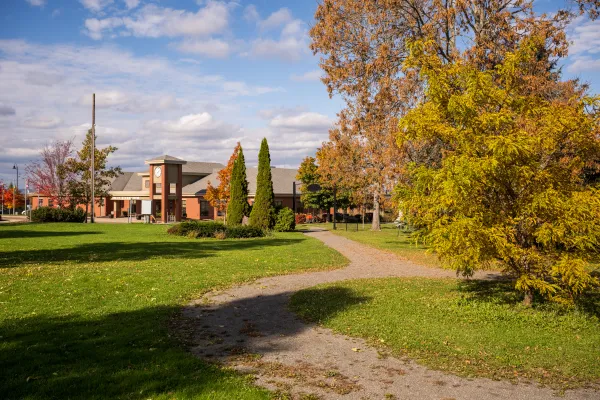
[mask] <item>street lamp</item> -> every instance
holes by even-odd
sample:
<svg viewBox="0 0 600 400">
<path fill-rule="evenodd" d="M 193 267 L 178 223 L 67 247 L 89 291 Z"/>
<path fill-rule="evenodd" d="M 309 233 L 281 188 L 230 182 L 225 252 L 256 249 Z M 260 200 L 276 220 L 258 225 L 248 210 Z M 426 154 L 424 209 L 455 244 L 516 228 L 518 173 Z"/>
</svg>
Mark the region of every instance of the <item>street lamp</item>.
<svg viewBox="0 0 600 400">
<path fill-rule="evenodd" d="M 16 171 L 16 186 L 13 186 L 13 205 L 12 203 L 13 209 L 13 215 L 15 215 L 16 203 L 16 193 L 18 190 L 19 180 L 19 176 L 18 167 L 15 163 L 13 166 L 14 171 L 15 169 Z M 15 189 L 16 187 L 16 191 Z"/>
</svg>

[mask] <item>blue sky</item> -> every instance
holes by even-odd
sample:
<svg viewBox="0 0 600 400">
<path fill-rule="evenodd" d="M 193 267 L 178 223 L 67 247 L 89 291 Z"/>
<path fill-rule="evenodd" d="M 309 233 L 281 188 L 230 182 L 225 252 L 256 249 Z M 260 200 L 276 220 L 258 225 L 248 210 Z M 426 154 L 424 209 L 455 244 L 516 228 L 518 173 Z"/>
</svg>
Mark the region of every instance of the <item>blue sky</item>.
<svg viewBox="0 0 600 400">
<path fill-rule="evenodd" d="M 143 160 L 163 152 L 190 160 L 226 162 L 237 141 L 241 141 L 249 164 L 255 164 L 260 141 L 264 136 L 269 139 L 273 164 L 279 166 L 297 166 L 303 157 L 313 154 L 327 135 L 342 104 L 339 98 L 330 99 L 323 84 L 319 80 L 318 58 L 310 53 L 307 32 L 312 22 L 317 1 L 242 0 L 234 2 L 209 0 L 1 0 L 0 8 L 0 179 L 9 182 L 14 179 L 13 162 L 22 166 L 37 156 L 42 146 L 53 139 L 75 138 L 77 148 L 91 122 L 91 93 L 97 93 L 97 132 L 100 146 L 111 144 L 120 148 L 111 158 L 111 163 L 128 170 L 144 169 Z M 577 76 L 590 83 L 597 94 L 600 65 L 600 24 L 580 18 L 569 27 L 569 36 L 573 43 L 571 55 L 564 63 L 565 77 Z M 561 1 L 539 1 L 535 4 L 538 10 L 552 12 Z"/>
</svg>

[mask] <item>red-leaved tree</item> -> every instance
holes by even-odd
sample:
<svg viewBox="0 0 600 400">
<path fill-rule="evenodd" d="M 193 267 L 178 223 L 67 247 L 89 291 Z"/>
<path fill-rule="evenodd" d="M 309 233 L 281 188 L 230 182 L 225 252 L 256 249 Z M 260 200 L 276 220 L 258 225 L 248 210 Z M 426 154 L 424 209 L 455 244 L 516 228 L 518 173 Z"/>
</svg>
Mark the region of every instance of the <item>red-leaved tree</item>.
<svg viewBox="0 0 600 400">
<path fill-rule="evenodd" d="M 69 173 L 64 167 L 65 163 L 73 154 L 73 140 L 66 140 L 64 141 L 56 140 L 45 146 L 41 151 L 39 159 L 30 163 L 26 167 L 26 172 L 30 186 L 42 195 L 47 196 L 56 204 L 60 207 L 68 206 L 69 200 L 68 189 L 67 184 L 69 180 Z"/>
</svg>

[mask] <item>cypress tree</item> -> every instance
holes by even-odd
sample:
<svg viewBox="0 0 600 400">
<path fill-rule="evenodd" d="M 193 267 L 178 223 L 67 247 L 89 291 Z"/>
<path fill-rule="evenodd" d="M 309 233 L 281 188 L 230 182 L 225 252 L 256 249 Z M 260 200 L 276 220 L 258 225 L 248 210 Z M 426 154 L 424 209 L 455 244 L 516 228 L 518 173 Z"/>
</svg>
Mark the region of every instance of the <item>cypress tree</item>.
<svg viewBox="0 0 600 400">
<path fill-rule="evenodd" d="M 262 141 L 259 156 L 259 161 L 257 175 L 257 185 L 255 199 L 250 216 L 249 224 L 264 229 L 271 229 L 274 225 L 275 220 L 274 215 L 274 197 L 270 159 L 270 155 L 267 141 L 265 137 Z"/>
<path fill-rule="evenodd" d="M 246 177 L 246 170 L 245 161 L 242 149 L 240 145 L 238 156 L 234 163 L 230 184 L 230 195 L 227 210 L 227 225 L 240 225 L 248 211 L 248 183 Z"/>
</svg>

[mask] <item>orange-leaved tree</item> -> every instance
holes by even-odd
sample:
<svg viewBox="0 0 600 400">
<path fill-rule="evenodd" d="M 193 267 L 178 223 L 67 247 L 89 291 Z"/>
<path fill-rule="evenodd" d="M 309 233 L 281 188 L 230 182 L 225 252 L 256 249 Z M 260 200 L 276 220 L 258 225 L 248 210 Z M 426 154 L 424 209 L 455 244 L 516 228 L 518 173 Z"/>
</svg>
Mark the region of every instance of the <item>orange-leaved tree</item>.
<svg viewBox="0 0 600 400">
<path fill-rule="evenodd" d="M 238 142 L 227 164 L 227 166 L 218 172 L 218 177 L 219 185 L 215 187 L 210 181 L 208 183 L 206 193 L 204 197 L 212 206 L 223 212 L 226 212 L 230 194 L 230 184 L 233 168 L 235 161 L 238 157 L 239 151 L 241 146 L 239 142 Z"/>
</svg>

